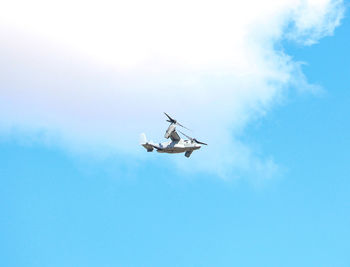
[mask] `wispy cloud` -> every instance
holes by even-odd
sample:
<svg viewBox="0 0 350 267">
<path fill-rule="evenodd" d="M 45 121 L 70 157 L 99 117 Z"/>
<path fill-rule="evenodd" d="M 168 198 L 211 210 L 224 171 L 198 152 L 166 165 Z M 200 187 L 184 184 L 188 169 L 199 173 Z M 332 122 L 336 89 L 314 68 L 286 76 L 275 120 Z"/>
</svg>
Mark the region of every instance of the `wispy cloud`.
<svg viewBox="0 0 350 267">
<path fill-rule="evenodd" d="M 2 78 L 0 82 L 0 129 L 8 134 L 14 128 L 27 132 L 44 131 L 59 139 L 62 145 L 69 147 L 93 149 L 97 147 L 142 158 L 137 143 L 139 132 L 145 132 L 155 140 L 162 138 L 166 126 L 161 113 L 167 111 L 197 131 L 192 134 L 212 144 L 186 162 L 178 161 L 179 166 L 192 170 L 215 173 L 227 178 L 237 172 L 253 170 L 269 178 L 276 170 L 278 166 L 270 159 L 263 159 L 254 155 L 254 150 L 241 143 L 236 136 L 251 119 L 265 115 L 269 108 L 278 101 L 286 89 L 296 84 L 310 88 L 300 68 L 300 64 L 276 48 L 276 44 L 286 38 L 308 45 L 316 42 L 324 36 L 332 34 L 343 15 L 342 1 L 321 0 L 317 1 L 261 1 L 255 0 L 234 2 L 230 1 L 182 1 L 178 2 L 150 1 L 74 1 L 8 1 L 0 12 L 0 25 L 2 40 L 0 48 Z"/>
</svg>

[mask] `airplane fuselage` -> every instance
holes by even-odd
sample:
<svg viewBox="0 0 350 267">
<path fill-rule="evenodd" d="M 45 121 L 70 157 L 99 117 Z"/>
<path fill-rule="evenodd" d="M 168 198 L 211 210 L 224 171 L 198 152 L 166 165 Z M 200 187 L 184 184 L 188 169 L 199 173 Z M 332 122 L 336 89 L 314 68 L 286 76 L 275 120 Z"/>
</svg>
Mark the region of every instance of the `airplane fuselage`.
<svg viewBox="0 0 350 267">
<path fill-rule="evenodd" d="M 179 141 L 171 141 L 160 143 L 157 146 L 161 149 L 157 149 L 157 152 L 162 153 L 182 153 L 184 152 L 197 150 L 201 148 L 201 145 L 193 143 L 187 140 L 180 139 Z"/>
<path fill-rule="evenodd" d="M 155 144 L 157 143 L 149 142 L 143 143 L 142 145 L 148 152 L 152 152 L 155 148 L 159 153 L 185 153 L 185 157 L 190 157 L 191 153 L 195 150 L 201 149 L 201 145 L 199 144 L 194 143 L 188 140 L 185 140 L 181 139 L 177 141 L 171 141 Z"/>
</svg>

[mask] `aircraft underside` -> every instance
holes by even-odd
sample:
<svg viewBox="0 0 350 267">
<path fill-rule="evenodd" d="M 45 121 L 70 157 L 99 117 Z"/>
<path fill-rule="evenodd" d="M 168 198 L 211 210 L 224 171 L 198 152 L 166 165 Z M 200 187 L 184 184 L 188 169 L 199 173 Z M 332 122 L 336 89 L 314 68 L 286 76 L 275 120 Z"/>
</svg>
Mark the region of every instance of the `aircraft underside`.
<svg viewBox="0 0 350 267">
<path fill-rule="evenodd" d="M 175 149 L 167 149 L 157 150 L 157 152 L 162 153 L 183 153 L 189 151 L 191 152 L 196 149 L 189 149 L 181 148 L 177 148 Z"/>
</svg>

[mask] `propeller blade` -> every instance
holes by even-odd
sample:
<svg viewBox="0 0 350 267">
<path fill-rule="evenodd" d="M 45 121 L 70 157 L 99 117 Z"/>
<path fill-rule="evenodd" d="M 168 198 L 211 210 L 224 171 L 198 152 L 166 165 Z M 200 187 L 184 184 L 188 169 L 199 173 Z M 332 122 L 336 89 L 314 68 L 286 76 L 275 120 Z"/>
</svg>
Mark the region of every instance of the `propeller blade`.
<svg viewBox="0 0 350 267">
<path fill-rule="evenodd" d="M 181 124 L 177 122 L 176 123 L 176 124 L 190 131 L 191 130 Z"/>
<path fill-rule="evenodd" d="M 180 131 L 179 132 L 190 140 L 193 141 L 193 140 L 194 139 L 189 136 Z"/>
<path fill-rule="evenodd" d="M 180 131 L 179 132 L 190 140 L 192 141 L 190 142 L 193 142 L 204 145 L 209 145 L 205 143 L 197 140 L 196 138 L 193 138 L 187 135 Z"/>
<path fill-rule="evenodd" d="M 195 142 L 199 144 L 206 145 L 208 145 L 206 143 L 198 141 L 197 139 L 194 139 Z"/>
<path fill-rule="evenodd" d="M 178 120 L 176 120 L 171 117 L 165 112 L 164 113 L 168 118 L 168 120 L 167 121 L 171 123 L 173 123 L 182 127 L 188 130 L 191 130 L 189 129 L 178 122 L 176 121 Z"/>
<path fill-rule="evenodd" d="M 175 120 L 168 115 L 168 114 L 164 112 L 165 115 L 167 116 L 169 120 L 166 120 L 172 123 L 176 123 L 176 120 Z"/>
</svg>

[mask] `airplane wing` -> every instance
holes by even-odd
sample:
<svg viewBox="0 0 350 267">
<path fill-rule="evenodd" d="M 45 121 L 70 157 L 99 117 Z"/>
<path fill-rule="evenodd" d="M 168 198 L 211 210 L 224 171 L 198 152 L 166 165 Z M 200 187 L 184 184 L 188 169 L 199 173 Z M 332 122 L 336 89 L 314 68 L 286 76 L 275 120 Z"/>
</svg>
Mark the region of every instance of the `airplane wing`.
<svg viewBox="0 0 350 267">
<path fill-rule="evenodd" d="M 164 148 L 162 148 L 153 144 L 151 144 L 152 147 L 158 150 L 164 150 Z"/>
<path fill-rule="evenodd" d="M 171 140 L 174 142 L 176 142 L 180 140 L 180 137 L 176 131 L 175 129 L 170 135 Z"/>
</svg>

